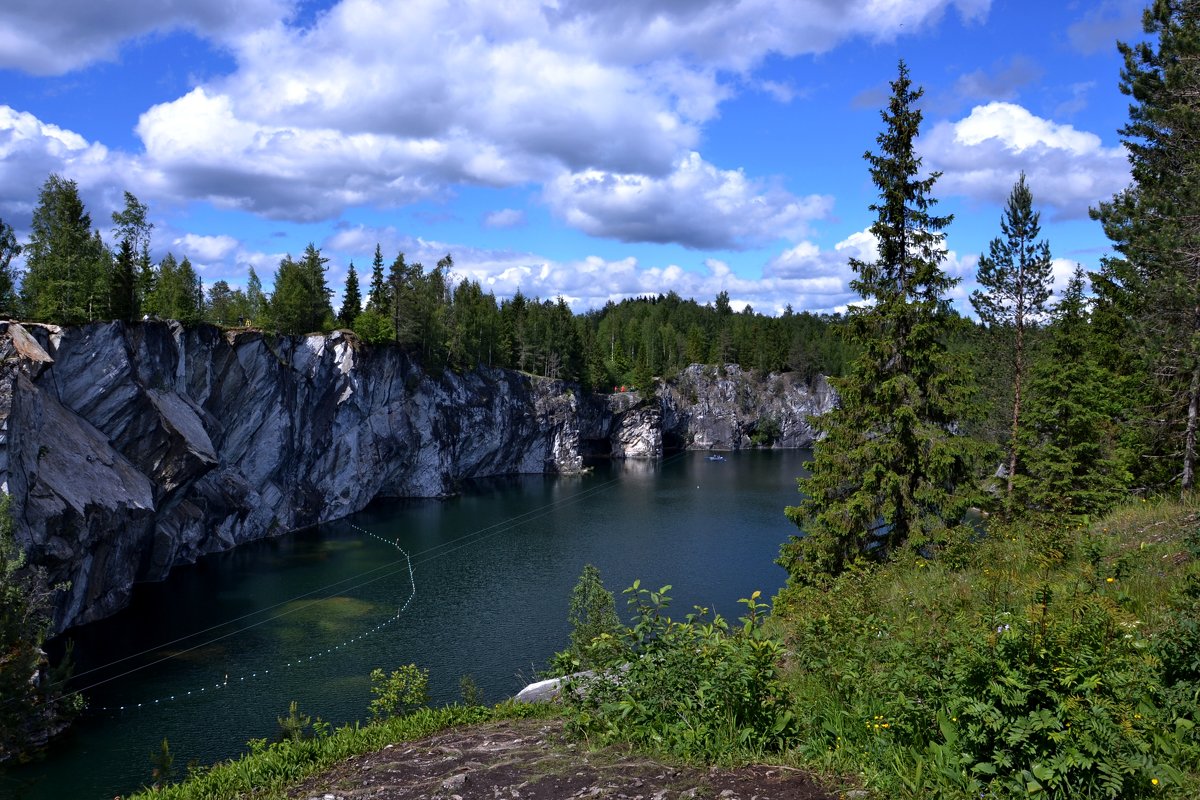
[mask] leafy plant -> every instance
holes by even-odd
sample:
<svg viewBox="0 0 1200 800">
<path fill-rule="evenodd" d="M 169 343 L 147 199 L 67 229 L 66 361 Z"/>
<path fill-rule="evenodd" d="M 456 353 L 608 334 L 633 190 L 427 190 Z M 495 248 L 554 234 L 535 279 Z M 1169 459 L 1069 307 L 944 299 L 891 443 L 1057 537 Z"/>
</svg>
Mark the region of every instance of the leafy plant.
<svg viewBox="0 0 1200 800">
<path fill-rule="evenodd" d="M 780 751 L 789 743 L 794 725 L 785 688 L 778 678 L 778 664 L 783 654 L 782 643 L 763 632 L 762 623 L 765 606 L 758 591 L 742 601 L 748 608 L 741 627 L 732 627 L 719 615 L 709 618 L 707 609 L 698 607 L 680 623 L 667 616 L 670 585 L 651 592 L 636 582 L 624 592 L 633 615 L 632 626 L 596 637 L 589 651 L 600 669 L 594 676 L 577 679 L 567 695 L 573 730 L 604 742 L 625 741 L 679 756 L 711 762 L 728 760 L 737 755 Z"/>
<path fill-rule="evenodd" d="M 409 714 L 429 704 L 428 686 L 428 670 L 419 668 L 414 663 L 399 667 L 389 675 L 377 667 L 370 673 L 371 691 L 377 697 L 368 704 L 372 718 L 381 719 Z"/>
</svg>

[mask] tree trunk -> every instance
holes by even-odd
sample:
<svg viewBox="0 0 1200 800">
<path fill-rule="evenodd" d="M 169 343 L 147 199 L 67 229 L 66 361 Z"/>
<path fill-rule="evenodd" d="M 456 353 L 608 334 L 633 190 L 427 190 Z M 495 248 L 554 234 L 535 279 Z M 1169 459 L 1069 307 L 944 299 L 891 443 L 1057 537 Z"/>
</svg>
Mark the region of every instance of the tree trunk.
<svg viewBox="0 0 1200 800">
<path fill-rule="evenodd" d="M 1189 400 L 1186 425 L 1183 458 L 1183 469 L 1181 485 L 1182 491 L 1185 495 L 1193 490 L 1195 483 L 1195 464 L 1196 458 L 1198 417 L 1200 417 L 1200 360 L 1193 367 L 1189 392 Z"/>
<path fill-rule="evenodd" d="M 1023 360 L 1023 320 L 1018 318 L 1016 328 L 1016 339 L 1014 353 L 1014 397 L 1007 477 L 1007 489 L 1006 493 L 1009 504 L 1012 499 L 1017 462 L 1019 426 L 1022 386 Z"/>
</svg>

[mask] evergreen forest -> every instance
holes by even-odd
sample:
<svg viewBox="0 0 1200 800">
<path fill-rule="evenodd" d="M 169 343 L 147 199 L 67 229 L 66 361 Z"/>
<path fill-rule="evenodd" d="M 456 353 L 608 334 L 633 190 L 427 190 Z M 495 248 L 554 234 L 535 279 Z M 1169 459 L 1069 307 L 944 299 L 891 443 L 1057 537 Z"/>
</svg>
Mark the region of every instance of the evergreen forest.
<svg viewBox="0 0 1200 800">
<path fill-rule="evenodd" d="M 496 298 L 474 281 L 456 278 L 450 254 L 431 267 L 377 251 L 367 273 L 350 266 L 341 309 L 332 308 L 326 260 L 315 246 L 281 260 L 269 295 L 252 272 L 245 291 L 219 282 L 204 288 L 184 253 L 151 264 L 147 208 L 129 193 L 107 245 L 69 180 L 51 175 L 40 191 L 30 242 L 20 245 L 0 223 L 0 305 L 6 313 L 40 321 L 141 320 L 144 315 L 292 333 L 350 328 L 364 341 L 406 348 L 429 369 L 513 368 L 606 391 L 623 386 L 647 389 L 692 363 L 736 363 L 747 369 L 828 376 L 841 402 L 814 422 L 822 435 L 789 517 L 797 528 L 778 556 L 789 578 L 770 608 L 749 590 L 740 623 L 711 617 L 704 608 L 673 619 L 667 589 L 628 588 L 626 626 L 595 571 L 586 569 L 570 609 L 575 634 L 550 669 L 574 682 L 562 705 L 569 729 L 594 743 L 620 742 L 707 763 L 770 759 L 816 771 L 841 788 L 861 786 L 881 797 L 1194 798 L 1200 790 L 1200 517 L 1195 485 L 1200 395 L 1200 10 L 1195 2 L 1156 0 L 1145 13 L 1146 42 L 1124 46 L 1120 85 L 1132 105 L 1121 135 L 1130 155 L 1132 183 L 1091 210 L 1112 250 L 1091 275 L 1078 269 L 1056 297 L 1051 292 L 1052 245 L 1041 233 L 1036 187 L 1022 174 L 1015 180 L 979 269 L 971 319 L 951 307 L 945 238 L 955 220 L 937 212 L 937 173 L 924 172 L 918 149 L 922 93 L 901 61 L 865 164 L 878 196 L 870 208 L 878 257 L 852 263 L 860 302 L 838 316 L 734 312 L 725 292 L 705 304 L 670 293 L 621 301 L 575 315 L 563 299 Z M 307 758 L 299 747 L 287 746 L 270 758 Z M 9 269 L 19 247 L 26 259 L 23 277 Z M 217 769 L 199 777 L 216 786 Z"/>
</svg>

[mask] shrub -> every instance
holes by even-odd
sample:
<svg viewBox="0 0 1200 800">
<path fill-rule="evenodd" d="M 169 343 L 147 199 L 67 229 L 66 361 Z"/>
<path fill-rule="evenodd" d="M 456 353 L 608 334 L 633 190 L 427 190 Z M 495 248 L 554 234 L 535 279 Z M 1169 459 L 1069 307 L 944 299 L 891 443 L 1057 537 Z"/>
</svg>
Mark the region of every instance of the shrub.
<svg viewBox="0 0 1200 800">
<path fill-rule="evenodd" d="M 407 664 L 387 675 L 382 669 L 376 668 L 370 673 L 371 689 L 376 698 L 370 702 L 369 709 L 373 718 L 381 719 L 408 714 L 429 704 L 428 687 L 428 670 L 419 668 L 414 664 Z"/>
<path fill-rule="evenodd" d="M 669 586 L 652 593 L 637 582 L 625 592 L 633 615 L 633 626 L 597 637 L 589 651 L 599 669 L 595 676 L 576 680 L 567 693 L 571 729 L 604 742 L 623 741 L 686 758 L 707 761 L 727 761 L 738 756 L 780 751 L 787 746 L 794 726 L 786 692 L 778 677 L 778 663 L 784 653 L 780 642 L 766 634 L 761 626 L 765 604 L 758 602 L 759 591 L 743 601 L 749 611 L 736 629 L 718 615 L 709 620 L 707 609 L 699 608 L 679 623 L 666 616 Z"/>
</svg>

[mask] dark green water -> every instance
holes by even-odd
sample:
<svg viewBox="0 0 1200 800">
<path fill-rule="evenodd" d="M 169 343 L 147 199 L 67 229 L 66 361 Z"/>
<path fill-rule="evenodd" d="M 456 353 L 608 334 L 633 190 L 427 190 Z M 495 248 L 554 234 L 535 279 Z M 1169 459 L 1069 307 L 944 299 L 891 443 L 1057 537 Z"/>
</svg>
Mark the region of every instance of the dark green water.
<svg viewBox="0 0 1200 800">
<path fill-rule="evenodd" d="M 0 796 L 34 800 L 110 798 L 149 782 L 152 755 L 167 736 L 179 770 L 190 760 L 205 764 L 239 754 L 250 737 L 273 737 L 291 699 L 302 711 L 337 724 L 367 717 L 369 671 L 413 662 L 428 669 L 435 704 L 457 700 L 459 676 L 470 673 L 493 703 L 517 692 L 567 639 L 567 597 L 585 563 L 596 564 L 624 610 L 620 591 L 638 578 L 653 589 L 672 583 L 672 608 L 679 617 L 700 603 L 733 618 L 741 614 L 737 600 L 760 588 L 768 598 L 782 586 L 786 574 L 772 562 L 792 529 L 781 510 L 797 500 L 795 485 L 808 451 L 732 453 L 724 463 L 709 462 L 699 453 L 679 454 L 659 463 L 599 462 L 591 474 L 567 478 L 526 477 L 481 483 L 449 501 L 382 501 L 348 520 L 240 548 L 176 570 L 162 583 L 137 587 L 131 607 L 111 619 L 74 631 L 78 687 L 89 687 L 90 712 L 37 764 L 0 776 Z M 394 546 L 356 531 L 353 525 L 399 543 L 412 558 L 417 592 L 406 610 L 389 623 L 412 592 L 406 563 Z"/>
</svg>

